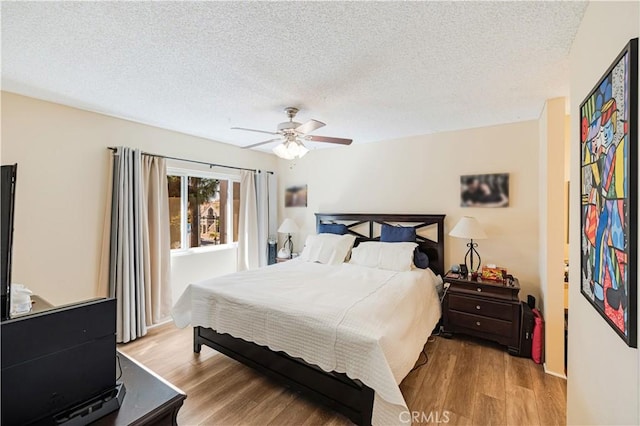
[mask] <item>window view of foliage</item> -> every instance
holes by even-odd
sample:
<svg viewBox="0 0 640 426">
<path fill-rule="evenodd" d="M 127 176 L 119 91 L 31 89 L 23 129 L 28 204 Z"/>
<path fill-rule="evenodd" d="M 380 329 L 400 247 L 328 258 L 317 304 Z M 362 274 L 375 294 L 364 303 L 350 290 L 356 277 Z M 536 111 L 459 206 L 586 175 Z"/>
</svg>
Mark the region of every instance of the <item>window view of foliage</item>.
<svg viewBox="0 0 640 426">
<path fill-rule="evenodd" d="M 182 178 L 179 176 L 173 176 L 169 175 L 168 178 L 169 213 L 170 225 L 170 233 L 171 249 L 181 249 L 181 242 L 181 184 Z"/>
<path fill-rule="evenodd" d="M 187 176 L 168 175 L 171 249 L 185 249 L 203 246 L 225 244 L 237 241 L 238 229 L 240 183 L 232 180 Z"/>
<path fill-rule="evenodd" d="M 220 199 L 219 195 L 220 181 L 216 179 L 212 179 L 193 177 L 188 177 L 188 189 L 187 216 L 189 243 L 189 247 L 199 247 L 203 245 L 220 244 Z"/>
</svg>

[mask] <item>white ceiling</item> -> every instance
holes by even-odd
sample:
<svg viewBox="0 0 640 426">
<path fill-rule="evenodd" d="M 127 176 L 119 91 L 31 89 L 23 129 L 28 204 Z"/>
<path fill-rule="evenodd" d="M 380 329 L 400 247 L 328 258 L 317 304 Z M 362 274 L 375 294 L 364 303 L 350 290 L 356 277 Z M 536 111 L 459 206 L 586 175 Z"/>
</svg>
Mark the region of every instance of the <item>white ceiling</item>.
<svg viewBox="0 0 640 426">
<path fill-rule="evenodd" d="M 313 134 L 350 138 L 359 143 L 539 118 L 545 99 L 568 95 L 568 54 L 587 2 L 23 2 L 2 2 L 2 89 L 9 91 L 120 117 L 236 145 L 247 145 L 270 137 L 229 129 L 233 126 L 272 130 L 285 119 L 284 106 L 300 107 L 297 122 L 313 118 L 328 124 Z"/>
</svg>

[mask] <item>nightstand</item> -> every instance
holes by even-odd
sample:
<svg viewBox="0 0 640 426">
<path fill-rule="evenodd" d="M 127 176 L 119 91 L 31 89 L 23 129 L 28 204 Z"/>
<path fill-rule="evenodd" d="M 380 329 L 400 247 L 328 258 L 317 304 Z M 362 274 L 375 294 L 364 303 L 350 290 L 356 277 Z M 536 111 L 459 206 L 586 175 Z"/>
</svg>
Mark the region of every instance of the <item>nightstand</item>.
<svg viewBox="0 0 640 426">
<path fill-rule="evenodd" d="M 276 258 L 276 262 L 279 263 L 281 263 L 291 260 L 290 258 Z"/>
<path fill-rule="evenodd" d="M 520 288 L 519 281 L 515 278 L 511 283 L 503 284 L 502 282 L 484 281 L 479 277 L 477 282 L 449 271 L 444 278 L 444 283 L 450 285 L 443 301 L 443 334 L 448 338 L 454 333 L 461 333 L 497 342 L 508 347 L 508 352 L 515 355 L 519 352 L 520 311 L 521 307 L 518 295 Z"/>
</svg>

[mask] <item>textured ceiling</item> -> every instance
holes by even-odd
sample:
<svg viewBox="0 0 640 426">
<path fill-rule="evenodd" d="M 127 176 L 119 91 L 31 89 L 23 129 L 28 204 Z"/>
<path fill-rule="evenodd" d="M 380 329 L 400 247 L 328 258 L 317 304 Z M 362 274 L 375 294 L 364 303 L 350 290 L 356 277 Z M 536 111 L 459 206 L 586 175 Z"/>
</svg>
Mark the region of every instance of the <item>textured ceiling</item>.
<svg viewBox="0 0 640 426">
<path fill-rule="evenodd" d="M 568 53 L 587 3 L 581 2 L 27 2 L 2 2 L 2 89 L 237 145 L 247 145 L 270 137 L 228 129 L 233 126 L 272 130 L 285 119 L 284 106 L 300 107 L 297 122 L 313 118 L 328 124 L 313 134 L 351 138 L 360 143 L 538 118 L 546 99 L 568 95 Z"/>
</svg>

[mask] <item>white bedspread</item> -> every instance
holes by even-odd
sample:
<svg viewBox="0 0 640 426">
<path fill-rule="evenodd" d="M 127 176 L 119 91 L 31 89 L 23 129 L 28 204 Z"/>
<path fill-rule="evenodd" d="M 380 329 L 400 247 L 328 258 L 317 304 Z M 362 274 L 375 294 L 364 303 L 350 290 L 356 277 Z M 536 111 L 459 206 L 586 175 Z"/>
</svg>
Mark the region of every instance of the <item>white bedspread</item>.
<svg viewBox="0 0 640 426">
<path fill-rule="evenodd" d="M 402 424 L 400 413 L 408 409 L 398 386 L 414 365 L 427 339 L 441 315 L 440 304 L 435 287 L 438 279 L 431 271 L 418 269 L 407 272 L 394 272 L 346 264 L 332 266 L 293 260 L 260 269 L 245 271 L 189 285 L 174 307 L 172 313 L 176 326 L 183 327 L 189 325 L 206 327 L 298 357 L 327 371 L 341 372 L 353 379 L 358 379 L 375 391 L 374 409 L 372 421 L 374 425 Z"/>
</svg>

